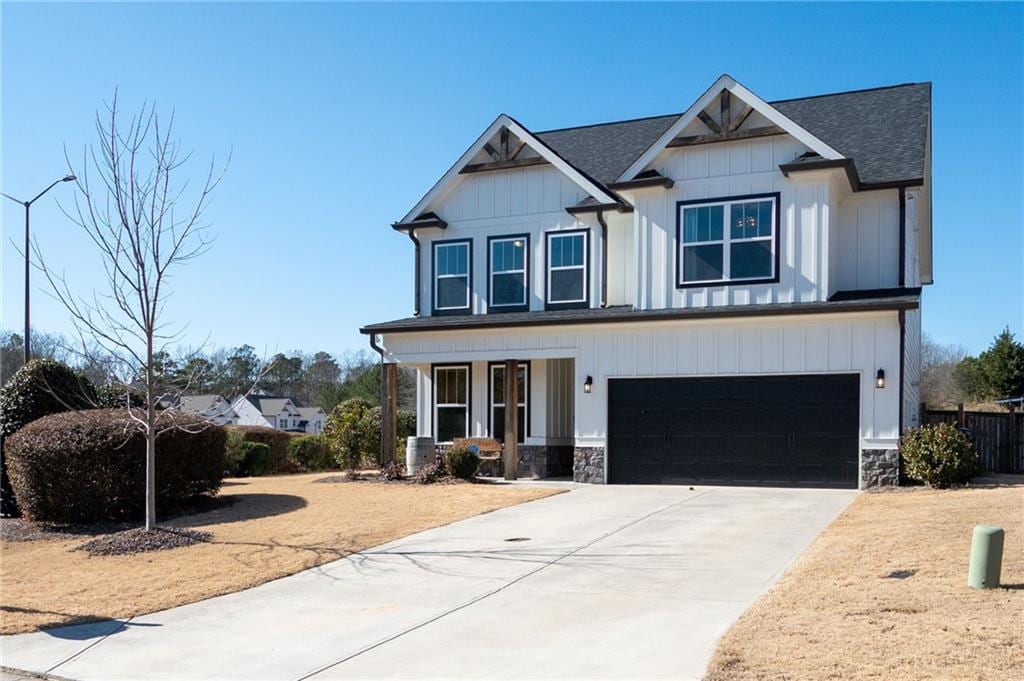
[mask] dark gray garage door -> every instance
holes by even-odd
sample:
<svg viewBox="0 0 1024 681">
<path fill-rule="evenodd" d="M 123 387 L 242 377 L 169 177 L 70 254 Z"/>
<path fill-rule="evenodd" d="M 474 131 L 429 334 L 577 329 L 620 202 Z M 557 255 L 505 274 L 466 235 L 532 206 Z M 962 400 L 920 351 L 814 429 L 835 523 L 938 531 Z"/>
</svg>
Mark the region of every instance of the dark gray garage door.
<svg viewBox="0 0 1024 681">
<path fill-rule="evenodd" d="M 859 432 L 859 379 L 856 374 L 753 377 L 617 379 L 609 380 L 609 481 L 613 483 L 684 483 L 829 487 L 856 488 Z"/>
</svg>

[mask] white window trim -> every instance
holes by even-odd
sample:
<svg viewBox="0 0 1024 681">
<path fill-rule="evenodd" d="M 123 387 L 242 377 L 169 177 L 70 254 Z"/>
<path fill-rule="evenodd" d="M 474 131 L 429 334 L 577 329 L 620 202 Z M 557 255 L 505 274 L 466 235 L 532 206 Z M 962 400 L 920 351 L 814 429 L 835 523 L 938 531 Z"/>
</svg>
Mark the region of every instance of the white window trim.
<svg viewBox="0 0 1024 681">
<path fill-rule="evenodd" d="M 720 285 L 773 279 L 777 276 L 775 242 L 777 229 L 778 197 L 773 195 L 755 198 L 747 198 L 731 200 L 718 200 L 680 205 L 677 219 L 680 226 L 678 233 L 678 286 Z M 738 204 L 763 202 L 768 200 L 772 205 L 770 212 L 772 224 L 772 230 L 769 236 L 732 239 L 729 221 L 732 205 Z M 767 275 L 735 278 L 731 277 L 731 257 L 730 244 L 735 243 L 750 243 L 759 241 L 770 241 L 770 271 Z M 684 248 L 719 244 L 723 246 L 723 277 L 719 279 L 691 280 L 685 279 L 684 257 Z M 723 206 L 723 238 L 719 240 L 688 242 L 684 240 L 685 226 L 684 215 L 686 210 L 707 206 Z"/>
<path fill-rule="evenodd" d="M 434 244 L 433 250 L 434 294 L 434 310 L 461 310 L 470 308 L 472 292 L 471 274 L 472 270 L 471 259 L 472 244 L 468 241 L 460 242 L 442 243 Z M 461 248 L 467 249 L 467 272 L 463 274 L 437 274 L 438 251 L 443 248 Z M 466 279 L 466 305 L 444 307 L 439 304 L 439 283 L 441 279 L 462 279 Z"/>
<path fill-rule="evenodd" d="M 548 261 L 546 274 L 547 282 L 545 295 L 546 303 L 558 305 L 564 304 L 583 303 L 588 302 L 588 295 L 589 233 L 585 231 L 561 232 L 546 232 L 547 243 L 546 252 Z M 552 266 L 550 261 L 551 247 L 552 240 L 556 238 L 575 238 L 578 237 L 583 238 L 583 261 L 581 265 L 561 266 Z M 581 270 L 583 276 L 582 287 L 583 297 L 576 299 L 552 300 L 552 271 Z"/>
<path fill-rule="evenodd" d="M 489 429 L 493 430 L 494 424 L 494 410 L 499 407 L 504 408 L 504 393 L 500 397 L 495 393 L 494 386 L 495 374 L 498 369 L 504 371 L 504 366 L 500 364 L 490 365 L 489 382 L 489 389 L 491 400 L 488 425 Z M 525 362 L 520 365 L 524 368 L 525 377 L 520 406 L 524 408 L 524 419 L 528 420 L 530 416 L 529 408 L 530 364 Z M 529 424 L 524 422 L 523 427 L 524 440 L 518 444 L 523 444 L 529 431 Z M 490 437 L 500 440 L 504 438 L 504 433 L 499 433 L 492 432 Z"/>
<path fill-rule="evenodd" d="M 529 300 L 529 284 L 528 273 L 529 253 L 528 240 L 526 236 L 515 236 L 509 237 L 493 238 L 489 240 L 488 267 L 489 276 L 488 289 L 488 307 L 521 307 L 527 305 Z M 493 303 L 493 282 L 495 274 L 523 274 L 523 298 L 521 302 L 503 303 Z M 501 243 L 523 241 L 523 269 L 496 271 L 494 265 L 494 245 Z"/>
<path fill-rule="evenodd" d="M 433 415 L 432 429 L 436 444 L 451 444 L 453 441 L 441 441 L 437 440 L 439 427 L 438 414 L 440 407 L 460 407 L 465 409 L 465 437 L 469 437 L 471 433 L 470 429 L 471 373 L 471 366 L 467 364 L 456 365 L 434 366 L 432 373 Z M 459 370 L 465 371 L 466 377 L 466 403 L 439 403 L 437 392 L 437 379 L 438 371 Z"/>
</svg>

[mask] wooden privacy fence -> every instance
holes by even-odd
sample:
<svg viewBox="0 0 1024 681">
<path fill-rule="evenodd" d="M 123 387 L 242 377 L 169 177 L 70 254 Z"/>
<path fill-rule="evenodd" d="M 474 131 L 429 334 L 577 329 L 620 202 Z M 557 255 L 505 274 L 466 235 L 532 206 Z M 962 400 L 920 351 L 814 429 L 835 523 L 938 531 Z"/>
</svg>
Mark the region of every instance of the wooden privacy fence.
<svg viewBox="0 0 1024 681">
<path fill-rule="evenodd" d="M 1024 473 L 1024 413 L 1019 413 L 1014 410 L 1003 412 L 976 412 L 960 410 L 940 410 L 922 409 L 925 424 L 949 423 L 961 425 L 971 432 L 975 447 L 980 455 L 983 468 L 988 472 L 1009 473 Z"/>
</svg>

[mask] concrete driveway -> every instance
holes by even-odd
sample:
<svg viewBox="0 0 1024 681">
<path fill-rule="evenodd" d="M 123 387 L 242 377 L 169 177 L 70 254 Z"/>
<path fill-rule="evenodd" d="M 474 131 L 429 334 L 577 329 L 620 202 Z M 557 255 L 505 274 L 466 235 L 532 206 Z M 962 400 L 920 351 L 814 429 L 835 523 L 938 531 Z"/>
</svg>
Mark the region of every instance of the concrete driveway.
<svg viewBox="0 0 1024 681">
<path fill-rule="evenodd" d="M 125 621 L 80 625 L 1 639 L 2 665 L 76 679 L 160 679 L 511 678 L 700 678 L 718 637 L 756 600 L 856 494 L 850 491 L 709 487 L 574 486 L 571 492 L 423 532 L 336 562 L 241 592 Z"/>
</svg>

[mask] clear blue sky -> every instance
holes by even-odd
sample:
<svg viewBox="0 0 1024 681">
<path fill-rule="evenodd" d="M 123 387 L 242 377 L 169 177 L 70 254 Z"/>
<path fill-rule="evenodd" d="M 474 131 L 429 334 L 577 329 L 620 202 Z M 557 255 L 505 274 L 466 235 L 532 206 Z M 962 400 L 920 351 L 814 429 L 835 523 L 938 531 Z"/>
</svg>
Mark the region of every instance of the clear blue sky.
<svg viewBox="0 0 1024 681">
<path fill-rule="evenodd" d="M 408 315 L 412 307 L 410 243 L 387 227 L 409 209 L 499 112 L 507 112 L 535 130 L 682 111 L 722 72 L 728 72 L 767 100 L 915 81 L 934 82 L 934 207 L 936 284 L 925 293 L 925 328 L 937 339 L 980 351 L 1006 323 L 1020 335 L 1022 324 L 1022 56 L 1024 36 L 1022 5 L 967 4 L 679 4 L 405 5 L 297 4 L 2 5 L 2 186 L 11 195 L 30 195 L 64 173 L 63 144 L 77 153 L 93 138 L 93 114 L 119 85 L 123 105 L 134 107 L 147 98 L 176 111 L 179 135 L 201 160 L 235 154 L 209 215 L 218 239 L 211 253 L 177 274 L 169 316 L 189 323 L 186 341 L 224 346 L 252 343 L 260 352 L 294 349 L 340 351 L 367 347 L 359 325 Z M 33 209 L 33 226 L 47 254 L 86 292 L 99 282 L 91 248 L 58 211 L 54 199 L 71 195 L 71 185 L 59 187 Z M 3 211 L 3 328 L 21 329 L 21 256 L 10 246 L 23 224 L 19 206 L 6 202 Z M 35 280 L 33 326 L 50 331 L 69 331 L 68 317 Z"/>
</svg>

